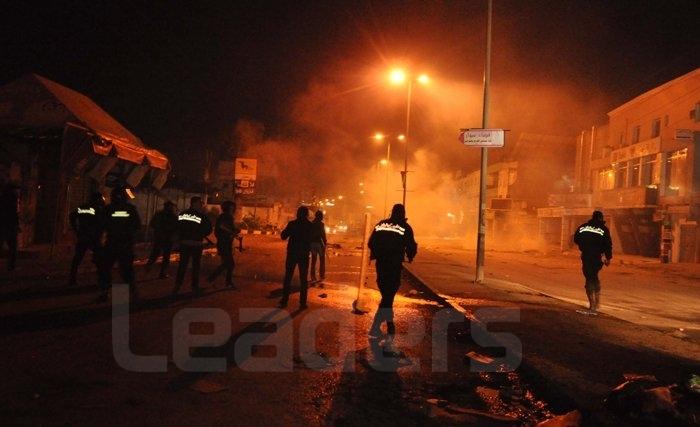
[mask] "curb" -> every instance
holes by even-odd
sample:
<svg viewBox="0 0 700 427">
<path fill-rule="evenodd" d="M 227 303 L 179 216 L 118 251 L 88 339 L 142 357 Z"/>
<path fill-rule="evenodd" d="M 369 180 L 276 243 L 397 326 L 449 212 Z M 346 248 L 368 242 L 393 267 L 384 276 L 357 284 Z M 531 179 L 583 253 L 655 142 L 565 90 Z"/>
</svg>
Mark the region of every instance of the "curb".
<svg viewBox="0 0 700 427">
<path fill-rule="evenodd" d="M 516 368 L 520 373 L 521 377 L 531 385 L 538 384 L 538 394 L 543 397 L 553 406 L 563 408 L 576 408 L 584 414 L 584 425 L 616 425 L 616 418 L 607 413 L 594 410 L 581 404 L 575 395 L 571 395 L 566 387 L 548 379 L 544 372 L 534 366 L 521 354 L 520 366 Z M 427 297 L 432 299 L 463 314 L 466 320 L 487 331 L 486 324 L 447 295 L 441 294 L 430 286 L 423 279 L 404 264 L 402 270 L 410 280 L 412 285 L 425 293 Z"/>
</svg>

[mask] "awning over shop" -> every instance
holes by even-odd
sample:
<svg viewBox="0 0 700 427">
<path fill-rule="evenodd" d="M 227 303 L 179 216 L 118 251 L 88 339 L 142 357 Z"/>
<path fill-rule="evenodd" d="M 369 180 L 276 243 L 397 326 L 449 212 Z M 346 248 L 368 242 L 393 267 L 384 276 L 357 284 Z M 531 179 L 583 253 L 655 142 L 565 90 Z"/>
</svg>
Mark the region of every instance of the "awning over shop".
<svg viewBox="0 0 700 427">
<path fill-rule="evenodd" d="M 141 140 L 124 127 L 89 98 L 75 91 L 36 74 L 31 74 L 0 88 L 0 130 L 25 133 L 29 130 L 37 133 L 46 130 L 63 130 L 64 155 L 61 163 L 70 168 L 70 161 L 76 161 L 80 153 L 84 156 L 89 153 L 101 156 L 116 158 L 138 166 L 165 171 L 170 169 L 168 157 L 160 152 L 145 146 Z"/>
</svg>

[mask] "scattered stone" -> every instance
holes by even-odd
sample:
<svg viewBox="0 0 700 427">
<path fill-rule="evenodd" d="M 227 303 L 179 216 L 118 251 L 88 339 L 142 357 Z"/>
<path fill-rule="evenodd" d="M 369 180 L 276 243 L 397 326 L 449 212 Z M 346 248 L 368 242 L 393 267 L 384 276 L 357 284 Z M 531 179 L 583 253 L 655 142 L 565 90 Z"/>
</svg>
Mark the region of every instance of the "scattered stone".
<svg viewBox="0 0 700 427">
<path fill-rule="evenodd" d="M 326 298 L 329 296 L 325 293 L 321 294 L 320 293 L 319 298 Z"/>
<path fill-rule="evenodd" d="M 629 373 L 625 373 L 624 372 L 623 377 L 626 381 L 633 381 L 640 380 L 645 381 L 656 382 L 658 381 L 656 377 L 654 375 L 642 374 Z"/>
<path fill-rule="evenodd" d="M 474 351 L 469 351 L 465 356 L 465 363 L 469 361 L 469 360 L 473 360 L 479 362 L 483 364 L 488 364 L 493 363 L 494 359 L 486 355 L 480 354 Z"/>
<path fill-rule="evenodd" d="M 677 338 L 682 339 L 686 339 L 689 337 L 687 333 L 685 332 L 683 328 L 679 328 L 679 329 L 674 330 L 670 335 Z"/>
<path fill-rule="evenodd" d="M 700 394 L 700 375 L 694 374 L 693 373 L 689 379 L 686 384 L 688 390 L 697 394 Z"/>
</svg>

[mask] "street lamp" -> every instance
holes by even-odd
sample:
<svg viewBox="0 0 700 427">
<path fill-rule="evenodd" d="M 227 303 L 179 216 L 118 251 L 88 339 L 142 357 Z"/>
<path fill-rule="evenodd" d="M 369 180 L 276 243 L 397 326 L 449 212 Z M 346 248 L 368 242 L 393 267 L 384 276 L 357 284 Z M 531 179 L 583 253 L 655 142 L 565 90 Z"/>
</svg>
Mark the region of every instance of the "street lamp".
<svg viewBox="0 0 700 427">
<path fill-rule="evenodd" d="M 402 69 L 394 69 L 390 71 L 389 78 L 390 82 L 395 85 L 399 85 L 407 83 L 406 122 L 406 128 L 403 140 L 405 142 L 404 149 L 404 168 L 401 172 L 403 193 L 402 201 L 405 208 L 406 205 L 407 178 L 408 156 L 408 142 L 410 127 L 410 117 L 412 90 L 414 81 L 422 85 L 427 85 L 431 81 L 427 74 L 420 74 L 416 76 L 411 75 Z"/>
<path fill-rule="evenodd" d="M 386 158 L 379 161 L 384 166 L 386 166 L 385 185 L 384 215 L 385 217 L 387 213 L 388 193 L 389 174 L 389 170 L 391 147 L 391 137 L 388 140 L 384 134 L 378 132 L 372 137 L 377 141 L 381 142 L 387 139 L 387 149 Z M 401 134 L 395 138 L 403 143 L 406 139 L 405 135 Z M 404 193 L 404 204 L 405 202 L 405 191 Z"/>
</svg>

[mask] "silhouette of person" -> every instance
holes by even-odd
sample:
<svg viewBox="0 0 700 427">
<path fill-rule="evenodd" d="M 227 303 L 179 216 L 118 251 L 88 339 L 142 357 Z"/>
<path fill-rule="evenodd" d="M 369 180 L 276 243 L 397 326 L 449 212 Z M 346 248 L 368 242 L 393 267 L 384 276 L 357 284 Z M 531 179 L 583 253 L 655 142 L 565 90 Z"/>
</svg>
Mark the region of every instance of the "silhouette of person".
<svg viewBox="0 0 700 427">
<path fill-rule="evenodd" d="M 192 265 L 191 281 L 193 290 L 196 295 L 201 295 L 202 291 L 199 285 L 199 277 L 201 261 L 203 249 L 203 239 L 211 233 L 212 227 L 210 220 L 204 212 L 204 206 L 201 197 L 196 196 L 191 198 L 190 203 L 190 208 L 184 211 L 178 215 L 178 231 L 180 251 L 180 262 L 178 268 L 175 286 L 172 292 L 173 296 L 177 295 L 182 285 L 188 265 L 191 259 Z"/>
<path fill-rule="evenodd" d="M 601 289 L 598 274 L 604 265 L 609 265 L 612 258 L 612 242 L 609 230 L 605 224 L 603 212 L 595 210 L 589 221 L 579 226 L 574 236 L 574 241 L 578 246 L 581 252 L 582 269 L 585 280 L 585 288 L 589 303 L 589 313 L 596 315 L 600 305 L 600 293 Z"/>
<path fill-rule="evenodd" d="M 322 211 L 318 210 L 315 214 L 312 231 L 311 244 L 311 277 L 312 281 L 316 281 L 316 265 L 317 257 L 319 260 L 319 276 L 321 280 L 325 279 L 326 248 L 327 244 L 325 225 L 323 222 L 324 215 Z"/>
<path fill-rule="evenodd" d="M 17 187 L 7 179 L 4 174 L 0 176 L 0 250 L 5 243 L 8 248 L 8 252 L 7 271 L 12 271 L 16 268 L 17 250 L 17 245 L 19 229 L 18 198 L 17 191 Z"/>
<path fill-rule="evenodd" d="M 288 303 L 290 293 L 291 283 L 295 269 L 298 268 L 300 284 L 300 309 L 307 309 L 307 303 L 308 272 L 312 227 L 312 223 L 308 220 L 309 210 L 306 206 L 300 206 L 297 210 L 296 219 L 289 222 L 285 228 L 281 233 L 281 240 L 288 240 L 285 267 L 285 274 L 283 284 L 283 297 L 279 304 L 280 309 L 286 307 Z"/>
<path fill-rule="evenodd" d="M 98 275 L 104 272 L 100 265 L 104 260 L 104 254 L 101 240 L 104 230 L 104 215 L 105 203 L 103 195 L 98 192 L 92 193 L 88 202 L 81 205 L 69 214 L 69 222 L 72 229 L 76 235 L 76 241 L 74 255 L 71 265 L 69 280 L 69 285 L 73 286 L 77 284 L 77 274 L 78 268 L 88 250 L 92 252 L 92 259 L 97 268 Z"/>
<path fill-rule="evenodd" d="M 369 333 L 370 338 L 377 339 L 381 336 L 381 324 L 386 320 L 388 344 L 386 348 L 392 351 L 395 332 L 393 312 L 393 302 L 400 285 L 402 264 L 406 256 L 411 263 L 417 253 L 417 245 L 415 241 L 413 231 L 405 216 L 405 207 L 401 204 L 395 204 L 392 209 L 391 216 L 381 221 L 374 227 L 368 243 L 371 260 L 376 260 L 377 283 L 381 294 L 381 300 Z"/>
<path fill-rule="evenodd" d="M 178 225 L 178 221 L 175 209 L 175 204 L 167 200 L 163 205 L 163 209 L 155 213 L 151 221 L 151 225 L 153 228 L 153 246 L 148 260 L 146 265 L 148 270 L 156 261 L 158 256 L 162 254 L 162 258 L 160 272 L 158 278 L 163 279 L 169 277 L 167 273 L 169 267 L 173 241 Z"/>
<path fill-rule="evenodd" d="M 129 284 L 131 295 L 134 300 L 139 300 L 135 283 L 135 274 L 133 265 L 135 236 L 141 226 L 141 219 L 135 207 L 127 201 L 131 198 L 128 188 L 119 185 L 112 190 L 110 203 L 104 210 L 104 221 L 106 240 L 104 251 L 103 278 L 104 276 L 103 290 L 99 300 L 106 300 L 108 291 L 112 283 L 111 276 L 112 267 L 117 263 L 122 280 Z"/>
<path fill-rule="evenodd" d="M 233 214 L 235 210 L 235 203 L 228 201 L 222 202 L 222 212 L 218 217 L 215 224 L 214 230 L 217 241 L 217 252 L 221 259 L 220 265 L 212 272 L 208 278 L 208 282 L 213 282 L 222 273 L 226 270 L 226 287 L 234 288 L 233 279 L 234 262 L 233 251 L 233 239 L 241 232 L 235 227 L 234 222 Z"/>
</svg>

